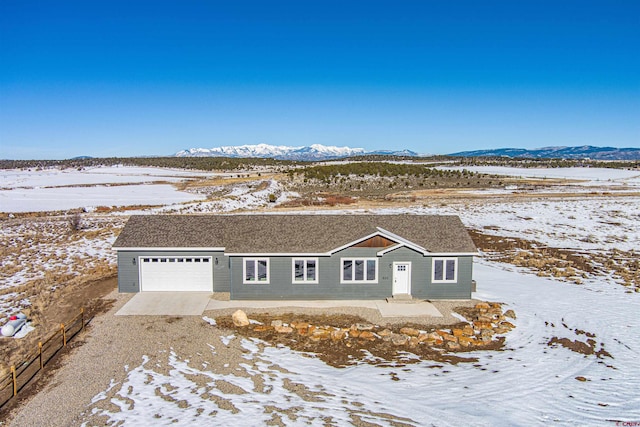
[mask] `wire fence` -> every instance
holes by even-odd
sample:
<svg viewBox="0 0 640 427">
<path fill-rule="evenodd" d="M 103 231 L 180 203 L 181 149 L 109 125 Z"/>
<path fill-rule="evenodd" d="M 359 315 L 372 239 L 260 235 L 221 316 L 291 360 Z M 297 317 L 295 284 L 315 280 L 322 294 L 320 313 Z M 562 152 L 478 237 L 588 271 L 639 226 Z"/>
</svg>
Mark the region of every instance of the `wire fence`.
<svg viewBox="0 0 640 427">
<path fill-rule="evenodd" d="M 58 330 L 45 340 L 38 342 L 37 348 L 35 352 L 27 355 L 22 363 L 12 365 L 9 374 L 0 379 L 0 408 L 4 407 L 7 403 L 19 393 L 36 375 L 40 371 L 47 365 L 59 351 L 66 347 L 68 342 L 72 340 L 79 332 L 83 331 L 86 325 L 91 321 L 91 317 L 86 317 L 84 308 L 82 308 L 78 314 L 66 324 L 61 324 Z"/>
</svg>

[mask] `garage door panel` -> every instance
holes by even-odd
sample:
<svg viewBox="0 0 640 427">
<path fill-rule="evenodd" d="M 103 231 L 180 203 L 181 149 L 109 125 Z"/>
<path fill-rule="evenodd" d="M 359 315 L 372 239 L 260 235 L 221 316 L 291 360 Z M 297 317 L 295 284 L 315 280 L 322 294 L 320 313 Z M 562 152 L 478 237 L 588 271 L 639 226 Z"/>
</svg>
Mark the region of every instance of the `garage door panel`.
<svg viewBox="0 0 640 427">
<path fill-rule="evenodd" d="M 140 279 L 142 291 L 212 291 L 213 287 L 213 277 L 211 257 L 140 257 Z"/>
</svg>

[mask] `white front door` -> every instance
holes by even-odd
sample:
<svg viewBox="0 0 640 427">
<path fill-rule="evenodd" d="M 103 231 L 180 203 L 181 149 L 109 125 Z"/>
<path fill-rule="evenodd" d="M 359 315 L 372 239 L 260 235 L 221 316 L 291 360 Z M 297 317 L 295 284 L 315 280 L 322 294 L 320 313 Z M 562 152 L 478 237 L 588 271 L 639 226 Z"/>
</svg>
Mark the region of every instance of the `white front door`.
<svg viewBox="0 0 640 427">
<path fill-rule="evenodd" d="M 393 295 L 404 294 L 410 294 L 411 268 L 411 262 L 393 262 Z"/>
</svg>

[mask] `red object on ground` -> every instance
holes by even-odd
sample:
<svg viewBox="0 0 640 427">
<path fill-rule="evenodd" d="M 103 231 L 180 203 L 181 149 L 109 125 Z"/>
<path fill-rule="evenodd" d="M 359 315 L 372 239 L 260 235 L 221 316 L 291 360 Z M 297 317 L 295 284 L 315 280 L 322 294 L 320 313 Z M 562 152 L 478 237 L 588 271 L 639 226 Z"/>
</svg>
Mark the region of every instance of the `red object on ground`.
<svg viewBox="0 0 640 427">
<path fill-rule="evenodd" d="M 10 317 L 10 320 L 17 320 L 18 319 L 17 316 L 14 315 Z"/>
</svg>

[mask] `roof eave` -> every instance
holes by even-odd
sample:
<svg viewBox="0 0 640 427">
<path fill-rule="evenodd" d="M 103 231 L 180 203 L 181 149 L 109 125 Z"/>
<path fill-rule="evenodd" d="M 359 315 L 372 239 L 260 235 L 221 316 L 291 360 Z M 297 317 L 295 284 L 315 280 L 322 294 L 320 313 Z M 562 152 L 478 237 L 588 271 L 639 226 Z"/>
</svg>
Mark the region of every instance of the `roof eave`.
<svg viewBox="0 0 640 427">
<path fill-rule="evenodd" d="M 211 251 L 224 252 L 225 248 L 223 247 L 112 247 L 113 250 L 118 251 L 128 251 L 126 252 L 135 251 L 179 251 L 183 252 L 190 251 Z"/>
</svg>

